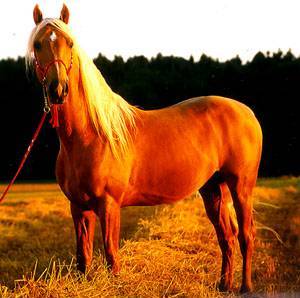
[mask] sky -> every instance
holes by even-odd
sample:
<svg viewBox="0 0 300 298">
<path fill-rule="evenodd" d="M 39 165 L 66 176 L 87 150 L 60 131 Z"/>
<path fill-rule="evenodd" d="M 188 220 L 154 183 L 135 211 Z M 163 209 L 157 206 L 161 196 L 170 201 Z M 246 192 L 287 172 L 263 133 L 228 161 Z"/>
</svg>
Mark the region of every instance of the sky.
<svg viewBox="0 0 300 298">
<path fill-rule="evenodd" d="M 251 60 L 258 51 L 267 52 L 276 52 L 280 49 L 286 53 L 290 48 L 296 56 L 300 56 L 300 0 L 64 0 L 0 0 L 0 59 L 11 57 L 24 56 L 29 35 L 34 26 L 32 15 L 34 5 L 38 3 L 45 17 L 59 17 L 63 1 L 67 5 L 70 11 L 70 25 L 82 48 L 94 59 L 99 52 L 111 59 L 116 55 L 120 55 L 125 59 L 137 55 L 143 55 L 149 58 L 154 57 L 158 54 L 180 56 L 188 58 L 192 55 L 197 61 L 203 53 L 223 62 L 238 55 L 245 62 Z"/>
</svg>

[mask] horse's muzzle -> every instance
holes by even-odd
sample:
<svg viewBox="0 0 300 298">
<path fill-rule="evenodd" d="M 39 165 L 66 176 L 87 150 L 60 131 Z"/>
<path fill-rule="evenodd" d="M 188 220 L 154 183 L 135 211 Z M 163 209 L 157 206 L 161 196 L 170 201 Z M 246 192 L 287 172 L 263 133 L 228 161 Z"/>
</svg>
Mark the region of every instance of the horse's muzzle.
<svg viewBox="0 0 300 298">
<path fill-rule="evenodd" d="M 49 84 L 48 91 L 49 99 L 52 104 L 63 104 L 67 95 L 69 91 L 68 84 L 67 82 L 60 83 L 58 80 L 54 80 Z"/>
</svg>

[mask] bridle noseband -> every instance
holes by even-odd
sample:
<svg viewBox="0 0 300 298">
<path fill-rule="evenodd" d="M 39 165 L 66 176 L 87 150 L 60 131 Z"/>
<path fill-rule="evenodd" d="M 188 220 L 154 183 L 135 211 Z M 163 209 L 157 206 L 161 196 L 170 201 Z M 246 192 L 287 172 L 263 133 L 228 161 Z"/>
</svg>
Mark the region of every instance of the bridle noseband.
<svg viewBox="0 0 300 298">
<path fill-rule="evenodd" d="M 56 63 L 61 63 L 64 67 L 66 71 L 66 72 L 68 76 L 73 65 L 73 54 L 71 50 L 71 58 L 69 67 L 67 67 L 64 61 L 60 59 L 54 59 L 49 62 L 44 66 L 41 65 L 38 60 L 35 51 L 34 54 L 35 64 L 36 70 L 39 74 L 42 79 L 41 78 L 41 83 L 43 88 L 44 104 L 44 112 L 49 113 L 53 104 L 50 102 L 47 90 L 46 81 L 48 72 L 51 66 L 55 64 Z"/>
</svg>

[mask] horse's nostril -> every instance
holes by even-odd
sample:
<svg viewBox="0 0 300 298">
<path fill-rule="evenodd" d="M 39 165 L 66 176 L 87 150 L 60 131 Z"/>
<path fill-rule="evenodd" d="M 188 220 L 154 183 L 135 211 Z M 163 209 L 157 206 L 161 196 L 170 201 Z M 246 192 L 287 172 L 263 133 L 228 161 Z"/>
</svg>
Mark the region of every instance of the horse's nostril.
<svg viewBox="0 0 300 298">
<path fill-rule="evenodd" d="M 56 91 L 56 90 L 59 84 L 58 80 L 54 79 L 55 80 L 52 80 L 50 84 L 49 89 L 52 93 L 52 91 Z"/>
<path fill-rule="evenodd" d="M 58 80 L 55 80 L 51 81 L 51 82 L 49 86 L 49 94 L 51 98 L 55 98 L 59 96 L 58 92 L 58 88 L 59 84 Z"/>
</svg>

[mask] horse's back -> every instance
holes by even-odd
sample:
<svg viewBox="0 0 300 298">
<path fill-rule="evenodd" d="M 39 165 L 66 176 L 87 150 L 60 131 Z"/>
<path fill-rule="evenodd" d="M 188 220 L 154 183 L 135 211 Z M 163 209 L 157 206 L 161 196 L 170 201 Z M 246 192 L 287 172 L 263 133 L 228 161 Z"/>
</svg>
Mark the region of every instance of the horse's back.
<svg viewBox="0 0 300 298">
<path fill-rule="evenodd" d="M 236 146 L 243 141 L 248 141 L 257 146 L 261 146 L 262 140 L 262 134 L 260 125 L 252 110 L 249 107 L 242 103 L 233 99 L 217 96 L 204 96 L 202 97 L 197 97 L 186 100 L 165 109 L 157 110 L 157 114 L 160 119 L 164 119 L 166 114 L 170 121 L 170 125 L 174 126 L 178 125 L 183 127 L 187 130 L 193 131 L 195 129 L 200 133 L 201 143 L 206 139 L 210 141 L 209 137 L 213 138 L 214 145 L 221 144 L 219 145 L 231 144 L 231 146 Z"/>
<path fill-rule="evenodd" d="M 198 97 L 188 99 L 184 101 L 177 103 L 169 108 L 177 108 L 182 110 L 186 110 L 191 109 L 194 113 L 199 115 L 207 113 L 213 113 L 218 114 L 223 113 L 224 117 L 230 118 L 240 117 L 238 116 L 246 117 L 253 120 L 257 122 L 257 121 L 253 112 L 249 107 L 242 103 L 236 100 L 229 98 L 218 96 L 204 96 Z"/>
</svg>

